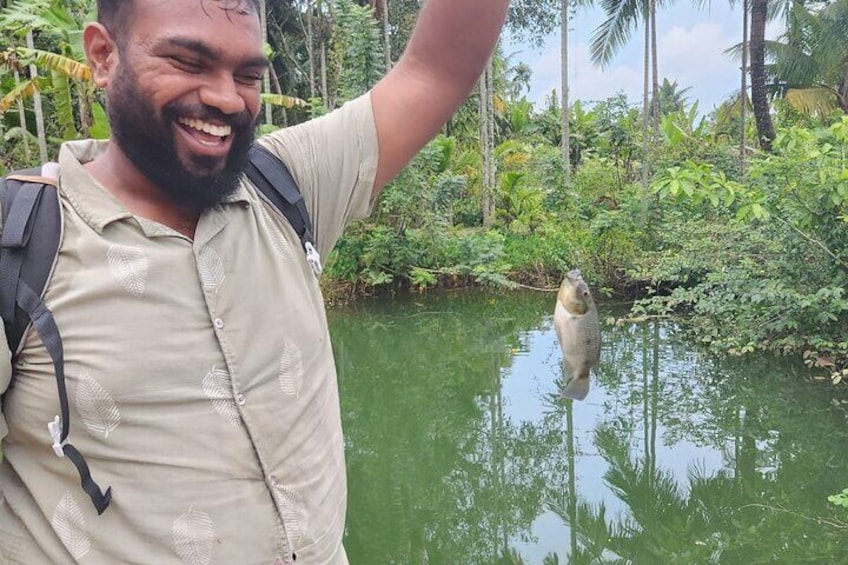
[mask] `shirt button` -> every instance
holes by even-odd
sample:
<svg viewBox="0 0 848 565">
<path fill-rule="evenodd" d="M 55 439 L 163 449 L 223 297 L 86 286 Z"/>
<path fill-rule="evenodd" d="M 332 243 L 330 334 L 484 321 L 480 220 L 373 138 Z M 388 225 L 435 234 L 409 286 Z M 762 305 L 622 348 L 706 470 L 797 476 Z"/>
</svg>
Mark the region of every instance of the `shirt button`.
<svg viewBox="0 0 848 565">
<path fill-rule="evenodd" d="M 220 318 L 216 318 L 214 321 L 214 326 L 218 329 L 223 329 L 224 325 L 224 321 Z"/>
<path fill-rule="evenodd" d="M 246 402 L 246 397 L 242 394 L 238 394 L 236 398 L 237 402 L 240 406 L 244 406 Z"/>
</svg>

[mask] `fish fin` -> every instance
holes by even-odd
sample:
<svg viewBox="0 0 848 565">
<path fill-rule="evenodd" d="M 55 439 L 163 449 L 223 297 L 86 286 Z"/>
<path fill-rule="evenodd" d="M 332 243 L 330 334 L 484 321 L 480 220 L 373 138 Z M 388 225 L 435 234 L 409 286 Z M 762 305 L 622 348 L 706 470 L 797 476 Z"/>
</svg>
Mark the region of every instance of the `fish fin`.
<svg viewBox="0 0 848 565">
<path fill-rule="evenodd" d="M 585 399 L 589 391 L 590 386 L 590 382 L 589 378 L 574 378 L 569 381 L 560 394 L 563 398 L 581 401 Z"/>
</svg>

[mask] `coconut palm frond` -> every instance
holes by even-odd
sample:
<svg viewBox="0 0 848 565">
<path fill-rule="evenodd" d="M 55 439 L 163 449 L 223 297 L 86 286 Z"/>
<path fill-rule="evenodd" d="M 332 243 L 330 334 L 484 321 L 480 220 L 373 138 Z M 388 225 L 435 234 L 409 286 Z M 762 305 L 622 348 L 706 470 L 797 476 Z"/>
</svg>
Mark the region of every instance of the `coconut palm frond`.
<svg viewBox="0 0 848 565">
<path fill-rule="evenodd" d="M 787 13 L 787 28 L 778 41 L 768 42 L 766 46 L 768 57 L 773 63 L 767 71 L 773 83 L 773 93 L 786 99 L 793 108 L 807 114 L 827 114 L 839 107 L 838 91 L 848 73 L 848 42 L 844 41 L 848 33 L 848 2 L 840 1 L 821 7 L 811 8 L 794 2 Z"/>
<path fill-rule="evenodd" d="M 629 40 L 631 32 L 635 29 L 639 21 L 644 19 L 644 15 L 646 11 L 645 2 L 638 0 L 603 0 L 601 4 L 607 19 L 599 25 L 592 34 L 591 43 L 591 59 L 594 63 L 604 66 L 608 65 L 614 56 L 625 43 Z"/>
<path fill-rule="evenodd" d="M 728 56 L 734 61 L 741 61 L 742 47 L 742 43 L 737 43 L 729 47 L 722 52 Z"/>
<path fill-rule="evenodd" d="M 771 69 L 771 75 L 778 82 L 791 85 L 807 84 L 821 73 L 821 60 L 792 46 L 775 42 L 766 42 L 766 53 L 775 62 Z"/>
<path fill-rule="evenodd" d="M 785 96 L 787 101 L 793 108 L 802 113 L 808 115 L 817 115 L 824 116 L 829 114 L 839 108 L 838 99 L 835 93 L 830 89 L 818 87 L 819 88 L 789 89 Z"/>
</svg>

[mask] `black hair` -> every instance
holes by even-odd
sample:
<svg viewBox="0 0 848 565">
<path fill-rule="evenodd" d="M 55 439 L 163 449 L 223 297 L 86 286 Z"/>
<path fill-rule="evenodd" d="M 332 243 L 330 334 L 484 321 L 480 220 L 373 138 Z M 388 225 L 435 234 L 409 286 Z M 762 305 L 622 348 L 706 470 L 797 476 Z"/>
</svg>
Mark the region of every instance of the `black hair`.
<svg viewBox="0 0 848 565">
<path fill-rule="evenodd" d="M 134 0 L 97 0 L 97 21 L 103 25 L 115 41 L 122 45 L 125 35 L 127 22 L 131 17 Z"/>
<path fill-rule="evenodd" d="M 97 21 L 107 29 L 112 37 L 119 45 L 123 45 L 128 24 L 132 16 L 134 0 L 97 0 Z M 211 1 L 221 9 L 228 13 L 232 11 L 243 14 L 252 12 L 259 15 L 260 5 L 260 0 L 198 0 L 202 9 L 206 13 L 206 4 Z"/>
</svg>

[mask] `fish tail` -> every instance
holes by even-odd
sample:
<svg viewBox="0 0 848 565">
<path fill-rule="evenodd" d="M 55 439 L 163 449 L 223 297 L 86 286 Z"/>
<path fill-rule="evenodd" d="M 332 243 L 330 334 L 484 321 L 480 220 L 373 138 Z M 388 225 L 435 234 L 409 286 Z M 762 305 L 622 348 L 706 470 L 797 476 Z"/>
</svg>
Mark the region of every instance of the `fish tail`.
<svg viewBox="0 0 848 565">
<path fill-rule="evenodd" d="M 590 382 L 589 378 L 575 378 L 570 380 L 564 388 L 561 394 L 563 398 L 581 401 L 585 399 L 588 393 L 590 386 Z"/>
</svg>

